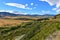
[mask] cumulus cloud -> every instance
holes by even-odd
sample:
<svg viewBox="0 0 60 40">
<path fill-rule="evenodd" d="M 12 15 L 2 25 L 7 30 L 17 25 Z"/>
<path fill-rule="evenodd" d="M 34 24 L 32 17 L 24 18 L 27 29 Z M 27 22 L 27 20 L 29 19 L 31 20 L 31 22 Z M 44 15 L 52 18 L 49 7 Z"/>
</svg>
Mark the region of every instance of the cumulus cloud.
<svg viewBox="0 0 60 40">
<path fill-rule="evenodd" d="M 50 6 L 56 5 L 56 8 L 51 9 L 57 11 L 60 10 L 59 7 L 60 9 L 60 0 L 40 0 L 38 1 L 43 1 L 47 2 Z"/>
<path fill-rule="evenodd" d="M 29 7 L 27 8 L 28 4 L 22 5 L 24 4 L 12 3 L 5 3 L 5 5 L 11 6 L 24 9 L 30 9 Z"/>
<path fill-rule="evenodd" d="M 31 3 L 31 5 L 34 5 L 34 3 Z"/>
</svg>

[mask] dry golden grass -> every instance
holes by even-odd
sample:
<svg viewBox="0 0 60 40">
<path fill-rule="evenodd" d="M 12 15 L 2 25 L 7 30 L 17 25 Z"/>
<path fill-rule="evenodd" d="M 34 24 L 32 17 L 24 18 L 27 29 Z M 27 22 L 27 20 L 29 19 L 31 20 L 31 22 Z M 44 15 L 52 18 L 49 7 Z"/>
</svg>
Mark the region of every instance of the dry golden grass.
<svg viewBox="0 0 60 40">
<path fill-rule="evenodd" d="M 0 19 L 0 27 L 4 27 L 13 26 L 19 25 L 24 22 L 28 22 L 30 21 L 18 20 L 12 20 L 4 19 Z"/>
<path fill-rule="evenodd" d="M 36 17 L 26 16 L 17 16 L 13 17 L 9 16 L 10 17 L 6 16 L 2 18 L 8 18 L 12 19 L 19 18 L 27 18 L 34 19 L 38 19 L 40 17 Z"/>
</svg>

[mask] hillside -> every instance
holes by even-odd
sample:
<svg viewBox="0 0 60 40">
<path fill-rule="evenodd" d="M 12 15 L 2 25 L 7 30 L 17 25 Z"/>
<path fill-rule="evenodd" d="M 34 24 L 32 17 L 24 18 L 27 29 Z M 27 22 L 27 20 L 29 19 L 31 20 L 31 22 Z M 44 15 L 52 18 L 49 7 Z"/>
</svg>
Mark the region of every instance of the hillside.
<svg viewBox="0 0 60 40">
<path fill-rule="evenodd" d="M 31 20 L 19 20 L 7 19 L 0 19 L 0 27 L 13 27 L 17 25 L 19 25 L 24 22 L 29 22 Z"/>
<path fill-rule="evenodd" d="M 58 19 L 59 18 L 54 19 L 53 17 L 51 20 L 44 20 L 40 21 L 36 20 L 37 21 L 24 22 L 19 25 L 17 25 L 14 27 L 0 27 L 0 39 L 3 40 L 46 40 L 47 37 L 56 31 L 60 30 L 60 21 L 56 19 Z"/>
</svg>

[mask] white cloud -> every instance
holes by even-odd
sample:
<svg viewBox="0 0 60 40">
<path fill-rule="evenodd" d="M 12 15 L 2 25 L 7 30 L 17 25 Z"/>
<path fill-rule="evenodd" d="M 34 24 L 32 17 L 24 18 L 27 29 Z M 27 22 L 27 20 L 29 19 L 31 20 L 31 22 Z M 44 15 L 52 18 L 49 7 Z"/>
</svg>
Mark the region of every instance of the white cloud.
<svg viewBox="0 0 60 40">
<path fill-rule="evenodd" d="M 38 1 L 43 1 L 47 2 L 50 6 L 56 5 L 56 8 L 51 9 L 57 12 L 59 9 L 60 11 L 60 0 L 40 0 Z"/>
<path fill-rule="evenodd" d="M 56 0 L 40 0 L 38 1 L 43 1 L 47 2 L 52 6 L 56 4 L 58 4 L 59 0 L 58 1 Z"/>
<path fill-rule="evenodd" d="M 57 8 L 55 8 L 51 9 L 56 11 Z"/>
<path fill-rule="evenodd" d="M 28 4 L 25 4 L 25 6 L 28 6 Z"/>
<path fill-rule="evenodd" d="M 45 11 L 47 10 L 43 10 L 41 11 L 30 13 L 32 14 L 41 15 L 48 14 L 52 14 L 49 10 Z"/>
<path fill-rule="evenodd" d="M 26 7 L 26 9 L 32 10 L 32 8 Z"/>
<path fill-rule="evenodd" d="M 59 9 L 55 11 L 58 13 L 60 13 L 60 9 Z"/>
<path fill-rule="evenodd" d="M 6 10 L 0 10 L 0 12 L 4 12 Z"/>
<path fill-rule="evenodd" d="M 45 11 L 43 10 L 40 12 L 48 14 L 49 13 L 51 12 L 49 11 Z"/>
<path fill-rule="evenodd" d="M 31 3 L 31 5 L 34 5 L 34 3 Z"/>
<path fill-rule="evenodd" d="M 10 10 L 0 10 L 0 12 L 7 12 L 17 14 L 26 14 L 28 13 L 22 12 L 21 12 Z"/>
<path fill-rule="evenodd" d="M 0 10 L 0 12 L 8 12 L 13 13 L 13 11 L 11 10 Z"/>
<path fill-rule="evenodd" d="M 18 8 L 23 8 L 24 10 L 25 6 L 26 5 L 15 3 L 6 3 L 6 5 L 10 6 L 14 6 Z"/>
<path fill-rule="evenodd" d="M 32 9 L 28 7 L 28 4 L 23 5 L 23 4 L 18 4 L 18 3 L 5 3 L 5 5 L 8 5 L 8 6 L 13 6 L 13 7 L 22 8 L 22 9 L 29 9 L 29 10 Z M 27 8 L 28 7 L 28 8 Z"/>
</svg>

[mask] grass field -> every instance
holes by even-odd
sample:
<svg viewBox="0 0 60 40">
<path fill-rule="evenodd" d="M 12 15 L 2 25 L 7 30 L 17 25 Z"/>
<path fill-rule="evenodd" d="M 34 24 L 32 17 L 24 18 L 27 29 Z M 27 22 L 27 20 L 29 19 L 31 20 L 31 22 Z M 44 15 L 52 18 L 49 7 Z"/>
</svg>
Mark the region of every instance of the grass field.
<svg viewBox="0 0 60 40">
<path fill-rule="evenodd" d="M 19 20 L 14 20 L 14 19 L 0 19 L 1 23 L 7 24 L 2 27 L 0 27 L 0 40 L 45 40 L 47 37 L 56 31 L 60 30 L 60 18 L 54 18 L 54 17 L 53 18 L 49 18 L 49 20 L 41 20 L 41 21 L 38 21 L 36 20 L 34 21 L 34 20 L 21 20 L 19 19 Z M 5 27 L 7 25 L 7 27 Z M 14 27 L 13 25 L 15 25 Z M 9 25 L 8 25 L 9 24 Z M 13 26 L 13 27 L 12 26 Z M 48 39 L 49 40 L 49 39 Z"/>
<path fill-rule="evenodd" d="M 6 19 L 0 19 L 0 27 L 6 27 L 11 26 L 9 27 L 19 25 L 24 22 L 29 22 L 29 20 L 25 21 L 27 20 L 18 20 Z"/>
</svg>

